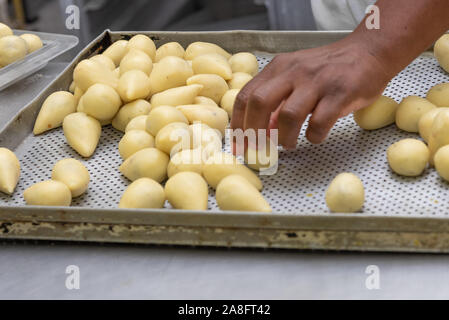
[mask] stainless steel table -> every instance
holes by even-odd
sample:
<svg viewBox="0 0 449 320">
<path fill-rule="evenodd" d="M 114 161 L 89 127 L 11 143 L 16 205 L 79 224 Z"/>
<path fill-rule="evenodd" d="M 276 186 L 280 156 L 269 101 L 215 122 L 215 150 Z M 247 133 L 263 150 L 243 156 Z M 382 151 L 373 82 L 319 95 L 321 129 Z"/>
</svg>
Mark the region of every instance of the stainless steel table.
<svg viewBox="0 0 449 320">
<path fill-rule="evenodd" d="M 37 299 L 121 298 L 170 299 L 294 299 L 329 298 L 333 299 L 428 298 L 449 299 L 449 255 L 374 254 L 252 250 L 122 245 L 101 245 L 95 244 L 6 241 L 0 243 L 0 299 L 20 298 Z M 30 100 L 56 76 L 66 66 L 65 62 L 52 63 L 34 75 L 0 93 L 0 128 L 26 103 Z M 66 274 L 67 267 L 73 265 L 79 268 L 80 288 L 69 290 L 65 282 L 73 273 Z"/>
</svg>

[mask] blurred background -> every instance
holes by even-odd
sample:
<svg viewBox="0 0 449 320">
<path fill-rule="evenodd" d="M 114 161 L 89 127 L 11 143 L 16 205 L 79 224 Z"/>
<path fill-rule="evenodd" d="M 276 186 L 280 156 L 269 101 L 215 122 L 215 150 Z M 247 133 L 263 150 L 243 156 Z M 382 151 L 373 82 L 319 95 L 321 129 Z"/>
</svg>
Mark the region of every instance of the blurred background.
<svg viewBox="0 0 449 320">
<path fill-rule="evenodd" d="M 199 31 L 206 30 L 211 31 L 239 29 L 266 30 L 312 30 L 316 29 L 309 0 L 130 0 L 126 1 L 120 0 L 0 0 L 0 21 L 19 29 L 45 32 L 71 34 L 78 36 L 80 40 L 80 47 L 84 47 L 88 43 L 105 29 L 118 30 L 148 31 L 163 30 L 190 31 Z M 69 15 L 67 8 L 73 5 L 79 7 L 80 28 L 70 30 L 65 26 Z"/>
</svg>

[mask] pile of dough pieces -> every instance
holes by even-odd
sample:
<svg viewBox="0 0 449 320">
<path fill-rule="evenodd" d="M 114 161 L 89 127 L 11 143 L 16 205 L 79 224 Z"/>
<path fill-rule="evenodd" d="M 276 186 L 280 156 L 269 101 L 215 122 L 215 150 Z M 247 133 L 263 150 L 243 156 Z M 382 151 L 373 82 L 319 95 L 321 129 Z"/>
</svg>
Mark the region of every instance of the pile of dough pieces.
<svg viewBox="0 0 449 320">
<path fill-rule="evenodd" d="M 32 34 L 23 34 L 19 36 L 13 35 L 13 31 L 6 25 L 0 22 L 0 68 L 4 67 L 17 61 L 23 59 L 26 55 L 35 51 L 41 48 L 43 44 L 39 36 Z"/>
<path fill-rule="evenodd" d="M 124 133 L 118 147 L 123 163 L 118 170 L 131 182 L 119 201 L 119 208 L 162 208 L 166 200 L 176 209 L 197 210 L 206 210 L 208 206 L 208 186 L 214 187 L 218 206 L 223 210 L 233 210 L 271 212 L 270 204 L 261 195 L 262 183 L 257 174 L 241 162 L 233 155 L 222 151 L 223 137 L 231 115 L 235 99 L 239 91 L 258 71 L 258 62 L 253 54 L 246 52 L 231 54 L 215 44 L 203 42 L 193 42 L 185 49 L 177 42 L 167 43 L 157 48 L 152 40 L 144 35 L 136 35 L 130 39 L 116 41 L 102 53 L 81 61 L 73 70 L 73 81 L 68 91 L 56 91 L 46 98 L 37 117 L 33 132 L 38 135 L 61 126 L 67 142 L 86 162 L 94 154 L 99 142 L 103 126 L 112 124 L 114 128 Z M 69 206 L 73 197 L 81 196 L 88 188 L 90 174 L 80 161 L 73 159 L 64 159 L 55 164 L 51 180 L 32 185 L 24 193 L 25 202 L 30 205 L 48 205 Z M 17 183 L 20 169 L 17 158 L 9 151 L 1 156 L 10 160 L 0 163 L 0 170 L 11 172 L 8 177 L 1 175 L 2 191 L 11 193 Z M 257 163 L 250 166 L 256 170 L 262 168 Z M 11 171 L 7 168 L 18 168 Z"/>
</svg>

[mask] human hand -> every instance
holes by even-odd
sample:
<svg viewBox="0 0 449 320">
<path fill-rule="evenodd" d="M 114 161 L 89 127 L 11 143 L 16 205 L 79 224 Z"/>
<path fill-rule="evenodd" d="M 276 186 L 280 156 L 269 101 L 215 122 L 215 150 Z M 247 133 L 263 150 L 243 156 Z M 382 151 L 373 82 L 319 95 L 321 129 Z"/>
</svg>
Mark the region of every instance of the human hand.
<svg viewBox="0 0 449 320">
<path fill-rule="evenodd" d="M 251 81 L 243 88 L 237 97 L 235 102 L 231 124 L 232 129 L 279 129 L 279 143 L 288 149 L 296 147 L 298 137 L 302 126 L 308 115 L 312 113 L 306 134 L 308 140 L 313 143 L 321 143 L 326 137 L 331 129 L 338 119 L 373 103 L 383 91 L 394 74 L 387 72 L 388 66 L 374 56 L 359 42 L 345 39 L 333 44 L 317 48 L 281 54 L 277 56 Z"/>
</svg>

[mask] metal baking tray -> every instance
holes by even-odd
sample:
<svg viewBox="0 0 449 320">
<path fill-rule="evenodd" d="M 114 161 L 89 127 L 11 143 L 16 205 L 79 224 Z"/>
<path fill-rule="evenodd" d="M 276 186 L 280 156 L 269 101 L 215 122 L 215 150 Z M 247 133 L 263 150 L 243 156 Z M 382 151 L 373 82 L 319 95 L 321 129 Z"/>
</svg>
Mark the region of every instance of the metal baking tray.
<svg viewBox="0 0 449 320">
<path fill-rule="evenodd" d="M 78 40 L 77 36 L 27 31 L 21 30 L 13 30 L 14 35 L 19 35 L 27 33 L 31 33 L 40 37 L 43 43 L 43 47 L 28 55 L 23 59 L 15 62 L 0 69 L 0 91 L 17 82 L 23 79 L 46 66 L 49 61 L 53 59 L 74 47 L 78 44 Z"/>
<path fill-rule="evenodd" d="M 376 251 L 433 252 L 449 252 L 449 185 L 441 180 L 434 170 L 429 169 L 419 178 L 405 178 L 397 176 L 389 170 L 385 154 L 386 148 L 397 140 L 418 135 L 400 131 L 394 125 L 377 131 L 367 132 L 358 128 L 350 116 L 339 121 L 326 142 L 318 146 L 309 144 L 301 134 L 295 151 L 281 151 L 278 173 L 273 176 L 261 176 L 264 186 L 263 194 L 274 209 L 271 214 L 220 211 L 217 207 L 211 189 L 208 212 L 174 210 L 167 204 L 164 210 L 116 210 L 121 195 L 129 183 L 117 170 L 121 162 L 117 149 L 121 134 L 109 126 L 104 128 L 99 146 L 94 156 L 88 160 L 80 158 L 66 143 L 61 128 L 37 137 L 32 136 L 33 124 L 42 103 L 49 94 L 57 90 L 67 90 L 72 80 L 73 69 L 79 61 L 105 49 L 114 41 L 142 32 L 111 32 L 107 30 L 84 49 L 55 81 L 46 88 L 0 131 L 0 146 L 7 147 L 15 151 L 23 165 L 21 179 L 14 196 L 0 195 L 0 238 L 61 240 L 211 246 Z M 184 47 L 194 41 L 207 41 L 217 43 L 231 52 L 250 51 L 257 55 L 261 68 L 277 53 L 314 47 L 335 41 L 346 36 L 348 32 L 252 31 L 231 31 L 227 32 L 144 32 L 153 38 L 157 45 L 170 41 L 179 41 Z M 24 205 L 23 190 L 35 183 L 49 178 L 54 162 L 66 157 L 73 157 L 83 161 L 91 173 L 92 180 L 88 193 L 74 200 L 72 207 L 28 207 Z M 438 83 L 449 81 L 449 76 L 441 70 L 432 54 L 430 50 L 423 54 L 392 81 L 384 93 L 398 101 L 411 94 L 424 95 L 430 87 Z M 363 180 L 366 191 L 366 202 L 362 212 L 355 214 L 330 214 L 324 202 L 324 193 L 332 178 L 344 171 L 355 172 Z"/>
</svg>

